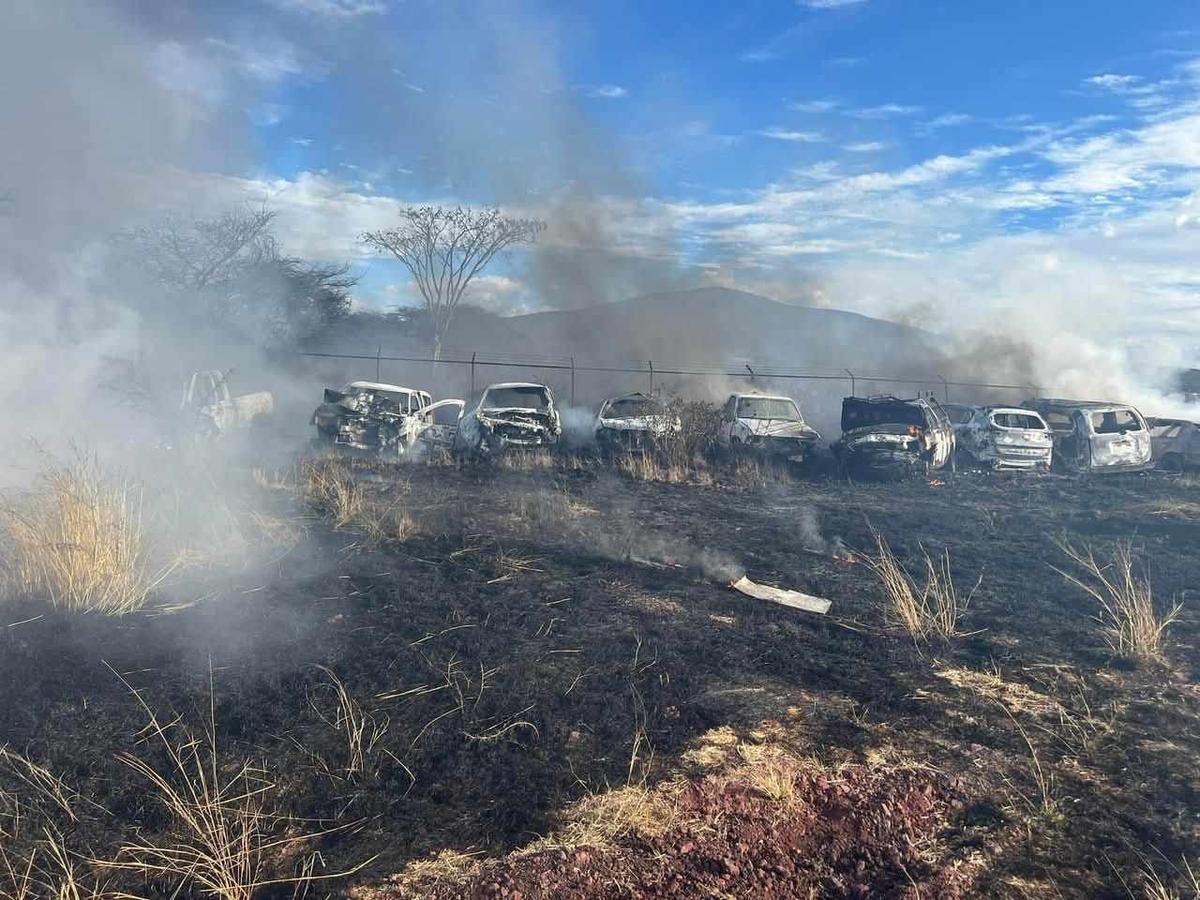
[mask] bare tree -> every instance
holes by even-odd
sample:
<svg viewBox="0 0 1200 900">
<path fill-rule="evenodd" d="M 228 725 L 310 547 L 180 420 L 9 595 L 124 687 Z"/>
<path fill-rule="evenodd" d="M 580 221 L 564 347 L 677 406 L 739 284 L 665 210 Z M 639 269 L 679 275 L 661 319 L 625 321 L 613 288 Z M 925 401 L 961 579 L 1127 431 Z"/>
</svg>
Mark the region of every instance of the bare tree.
<svg viewBox="0 0 1200 900">
<path fill-rule="evenodd" d="M 434 334 L 434 360 L 440 359 L 443 343 L 456 309 L 472 279 L 502 250 L 512 245 L 532 243 L 546 226 L 540 219 L 508 217 L 495 208 L 476 209 L 423 206 L 403 209 L 399 227 L 362 234 L 361 241 L 381 253 L 391 253 L 408 268 L 424 300 Z"/>
<path fill-rule="evenodd" d="M 181 314 L 189 313 L 213 327 L 266 339 L 278 345 L 295 344 L 350 312 L 350 291 L 358 279 L 345 264 L 314 263 L 283 254 L 272 232 L 276 213 L 266 208 L 244 207 L 207 218 L 187 218 L 175 215 L 117 236 L 116 245 L 127 271 L 141 279 L 148 278 L 157 291 L 134 291 L 133 296 L 142 298 L 146 314 L 178 321 Z M 159 291 L 163 292 L 175 302 L 162 304 Z"/>
<path fill-rule="evenodd" d="M 126 246 L 137 253 L 138 263 L 163 285 L 174 290 L 204 291 L 236 281 L 248 268 L 279 256 L 270 228 L 275 218 L 274 211 L 263 209 L 226 212 L 213 218 L 189 220 L 179 217 L 169 217 L 153 225 L 135 229 L 121 236 Z"/>
</svg>

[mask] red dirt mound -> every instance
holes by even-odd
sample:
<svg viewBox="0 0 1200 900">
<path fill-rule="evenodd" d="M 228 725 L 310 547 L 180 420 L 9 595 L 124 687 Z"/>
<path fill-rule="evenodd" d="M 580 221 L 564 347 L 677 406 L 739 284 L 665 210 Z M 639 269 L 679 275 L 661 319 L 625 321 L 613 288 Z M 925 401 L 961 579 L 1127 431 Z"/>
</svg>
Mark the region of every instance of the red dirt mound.
<svg viewBox="0 0 1200 900">
<path fill-rule="evenodd" d="M 967 879 L 948 863 L 939 864 L 938 836 L 962 801 L 960 786 L 929 771 L 851 766 L 837 772 L 799 771 L 794 778 L 795 795 L 780 803 L 745 782 L 712 777 L 690 783 L 682 792 L 677 824 L 658 837 L 632 840 L 614 848 L 559 849 L 513 855 L 479 870 L 467 883 L 417 886 L 417 896 L 539 900 L 543 898 L 694 898 L 698 897 L 793 898 L 809 897 L 954 898 L 966 896 Z"/>
</svg>

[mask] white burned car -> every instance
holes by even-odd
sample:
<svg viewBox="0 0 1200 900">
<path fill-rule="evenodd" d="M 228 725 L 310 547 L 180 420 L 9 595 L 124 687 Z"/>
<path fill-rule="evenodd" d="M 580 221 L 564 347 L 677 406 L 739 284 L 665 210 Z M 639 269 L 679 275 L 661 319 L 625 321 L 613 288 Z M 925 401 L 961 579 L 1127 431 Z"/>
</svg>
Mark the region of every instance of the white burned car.
<svg viewBox="0 0 1200 900">
<path fill-rule="evenodd" d="M 953 415 L 962 408 L 957 406 L 949 411 L 954 427 L 956 447 L 960 465 L 985 467 L 995 469 L 1012 469 L 1048 471 L 1052 465 L 1053 437 L 1048 425 L 1038 412 L 1028 409 L 1004 407 L 974 407 L 964 418 Z"/>
<path fill-rule="evenodd" d="M 664 438 L 681 431 L 682 425 L 679 418 L 671 414 L 660 400 L 644 393 L 636 392 L 630 394 L 605 400 L 599 408 L 594 427 L 595 440 L 598 448 L 604 453 L 636 453 L 651 452 L 658 448 Z"/>
<path fill-rule="evenodd" d="M 434 404 L 429 393 L 397 385 L 362 381 L 354 381 L 337 390 L 326 389 L 322 404 L 314 411 L 311 422 L 317 429 L 317 445 L 373 452 L 382 455 L 407 456 L 422 446 L 424 436 L 436 432 L 434 413 L 444 409 L 456 419 L 464 402 L 460 400 L 444 400 Z"/>
<path fill-rule="evenodd" d="M 1130 406 L 1116 403 L 1054 399 L 1037 399 L 1026 402 L 1025 406 L 1038 411 L 1047 422 L 1053 433 L 1055 467 L 1063 470 L 1098 474 L 1146 470 L 1150 467 L 1152 458 L 1152 443 L 1148 424 L 1139 411 Z"/>
<path fill-rule="evenodd" d="M 731 451 L 803 461 L 820 438 L 819 433 L 805 422 L 797 403 L 791 397 L 746 393 L 730 395 L 722 410 L 718 433 L 718 443 Z"/>
<path fill-rule="evenodd" d="M 463 416 L 459 423 L 453 446 L 456 453 L 463 456 L 495 456 L 512 447 L 531 448 L 554 447 L 558 442 L 562 430 L 552 391 L 546 385 L 531 383 L 498 383 L 486 388 L 475 406 Z"/>
</svg>

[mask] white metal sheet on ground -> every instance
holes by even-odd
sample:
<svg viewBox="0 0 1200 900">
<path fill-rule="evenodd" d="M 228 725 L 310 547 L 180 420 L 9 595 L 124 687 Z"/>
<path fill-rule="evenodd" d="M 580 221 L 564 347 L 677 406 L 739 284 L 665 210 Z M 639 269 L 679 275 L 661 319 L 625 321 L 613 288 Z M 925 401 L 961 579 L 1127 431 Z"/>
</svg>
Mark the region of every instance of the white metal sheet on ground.
<svg viewBox="0 0 1200 900">
<path fill-rule="evenodd" d="M 776 603 L 788 607 L 819 614 L 826 614 L 830 608 L 831 601 L 801 592 L 773 587 L 756 583 L 745 576 L 731 583 L 731 588 L 754 598 Z"/>
</svg>

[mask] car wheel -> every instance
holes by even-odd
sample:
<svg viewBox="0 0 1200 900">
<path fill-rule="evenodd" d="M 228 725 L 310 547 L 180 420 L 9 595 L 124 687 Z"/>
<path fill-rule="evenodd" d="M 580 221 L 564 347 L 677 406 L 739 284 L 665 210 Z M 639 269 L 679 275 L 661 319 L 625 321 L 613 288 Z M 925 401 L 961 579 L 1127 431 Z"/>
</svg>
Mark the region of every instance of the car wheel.
<svg viewBox="0 0 1200 900">
<path fill-rule="evenodd" d="M 1164 456 L 1158 463 L 1158 468 L 1166 472 L 1173 473 L 1181 473 L 1183 470 L 1183 462 L 1182 457 L 1177 454 L 1172 453 Z"/>
</svg>

